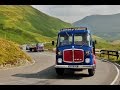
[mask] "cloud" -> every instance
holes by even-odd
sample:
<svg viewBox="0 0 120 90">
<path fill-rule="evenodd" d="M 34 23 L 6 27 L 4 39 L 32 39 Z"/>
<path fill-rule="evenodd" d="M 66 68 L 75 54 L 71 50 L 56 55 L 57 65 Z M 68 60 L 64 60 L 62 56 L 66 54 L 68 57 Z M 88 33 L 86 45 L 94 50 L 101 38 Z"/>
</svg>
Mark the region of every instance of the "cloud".
<svg viewBox="0 0 120 90">
<path fill-rule="evenodd" d="M 96 14 L 105 15 L 120 13 L 120 5 L 32 5 L 32 6 L 45 13 L 49 15 L 54 16 L 61 19 L 61 20 L 65 20 L 64 21 L 72 23 L 81 19 L 87 16 Z"/>
</svg>

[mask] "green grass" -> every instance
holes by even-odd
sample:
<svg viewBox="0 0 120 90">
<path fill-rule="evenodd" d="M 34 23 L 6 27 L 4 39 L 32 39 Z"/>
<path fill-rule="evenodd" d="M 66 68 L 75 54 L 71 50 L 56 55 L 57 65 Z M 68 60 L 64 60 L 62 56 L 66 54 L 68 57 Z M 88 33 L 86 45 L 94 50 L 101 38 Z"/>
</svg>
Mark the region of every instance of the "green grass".
<svg viewBox="0 0 120 90">
<path fill-rule="evenodd" d="M 54 45 L 52 45 L 52 42 L 48 42 L 50 43 L 46 43 L 44 46 L 46 50 L 47 48 L 49 51 L 53 51 L 54 48 L 56 48 L 56 41 Z"/>
<path fill-rule="evenodd" d="M 63 21 L 62 21 L 59 19 L 52 17 L 41 12 L 31 6 L 27 5 L 1 5 L 0 8 L 0 37 L 3 38 L 16 42 L 20 44 L 36 42 L 48 42 L 54 39 L 55 41 L 54 36 L 55 38 L 58 32 L 61 28 L 69 27 L 73 26 L 72 25 Z"/>
<path fill-rule="evenodd" d="M 96 48 L 99 49 L 112 50 L 120 50 L 120 44 L 114 44 L 108 41 L 106 41 L 106 40 L 99 37 L 93 35 L 93 40 L 97 40 Z"/>
<path fill-rule="evenodd" d="M 102 60 L 100 59 L 104 59 L 111 61 L 111 62 L 120 64 L 120 58 L 119 56 L 118 60 L 116 56 L 113 56 L 109 55 L 109 59 L 108 59 L 108 55 L 104 55 L 102 54 L 100 58 L 100 54 L 98 54 L 96 55 L 97 59 Z"/>
</svg>

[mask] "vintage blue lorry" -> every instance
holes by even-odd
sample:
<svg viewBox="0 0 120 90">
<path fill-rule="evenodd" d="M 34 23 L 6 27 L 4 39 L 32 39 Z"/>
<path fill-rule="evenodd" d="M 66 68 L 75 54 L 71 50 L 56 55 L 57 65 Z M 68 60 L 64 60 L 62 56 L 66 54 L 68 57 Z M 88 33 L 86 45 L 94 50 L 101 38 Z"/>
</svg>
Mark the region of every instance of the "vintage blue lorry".
<svg viewBox="0 0 120 90">
<path fill-rule="evenodd" d="M 64 28 L 59 31 L 57 40 L 56 49 L 56 60 L 55 69 L 57 74 L 59 75 L 63 75 L 65 70 L 66 69 L 81 70 L 88 69 L 89 76 L 93 76 L 95 73 L 96 66 L 95 51 L 95 46 L 96 42 L 92 40 L 92 38 L 90 30 L 87 29 L 87 27 L 77 27 L 73 28 Z"/>
</svg>

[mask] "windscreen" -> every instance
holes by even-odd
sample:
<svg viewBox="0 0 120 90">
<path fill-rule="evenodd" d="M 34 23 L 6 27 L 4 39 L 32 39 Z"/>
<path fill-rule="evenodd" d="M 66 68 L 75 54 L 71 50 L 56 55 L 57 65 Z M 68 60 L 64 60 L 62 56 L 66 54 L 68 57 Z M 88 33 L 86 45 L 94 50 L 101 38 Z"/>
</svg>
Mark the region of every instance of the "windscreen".
<svg viewBox="0 0 120 90">
<path fill-rule="evenodd" d="M 58 39 L 58 46 L 62 46 L 71 45 L 72 43 L 72 35 L 67 33 L 63 33 L 65 34 L 59 34 Z"/>
<path fill-rule="evenodd" d="M 88 33 L 74 33 L 72 37 L 72 34 L 69 34 L 67 32 L 63 34 L 63 33 L 58 35 L 58 45 L 57 46 L 66 46 L 66 45 L 71 45 L 72 44 L 72 41 L 74 43 L 74 45 L 82 45 L 83 46 L 83 45 L 89 46 L 90 45 L 90 35 Z M 75 39 L 73 40 L 73 39 Z M 73 38 L 74 37 L 74 38 Z M 73 41 L 74 41 L 74 42 Z"/>
<path fill-rule="evenodd" d="M 81 33 L 77 33 L 75 34 L 74 35 L 74 44 L 77 45 L 89 45 L 89 43 L 90 39 L 89 34 L 85 33 L 79 34 Z"/>
</svg>

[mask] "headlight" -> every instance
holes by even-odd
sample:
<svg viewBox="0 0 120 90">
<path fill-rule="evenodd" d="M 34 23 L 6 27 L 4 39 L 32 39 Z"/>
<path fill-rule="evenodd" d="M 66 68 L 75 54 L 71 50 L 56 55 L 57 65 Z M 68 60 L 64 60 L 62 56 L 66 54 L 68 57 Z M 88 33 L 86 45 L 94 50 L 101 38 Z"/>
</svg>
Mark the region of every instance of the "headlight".
<svg viewBox="0 0 120 90">
<path fill-rule="evenodd" d="M 90 58 L 86 58 L 85 61 L 86 63 L 90 63 Z"/>
<path fill-rule="evenodd" d="M 87 56 L 90 55 L 90 51 L 87 51 L 85 52 Z"/>
<path fill-rule="evenodd" d="M 62 58 L 58 58 L 58 63 L 62 63 Z"/>
</svg>

